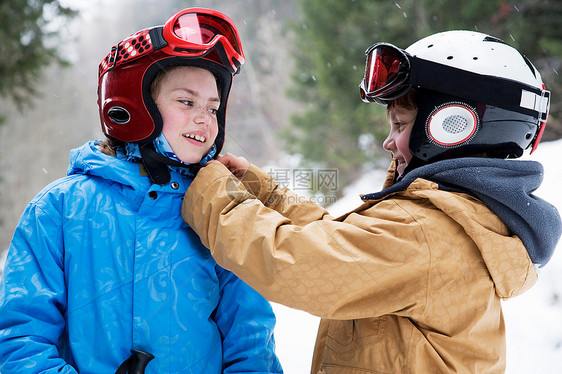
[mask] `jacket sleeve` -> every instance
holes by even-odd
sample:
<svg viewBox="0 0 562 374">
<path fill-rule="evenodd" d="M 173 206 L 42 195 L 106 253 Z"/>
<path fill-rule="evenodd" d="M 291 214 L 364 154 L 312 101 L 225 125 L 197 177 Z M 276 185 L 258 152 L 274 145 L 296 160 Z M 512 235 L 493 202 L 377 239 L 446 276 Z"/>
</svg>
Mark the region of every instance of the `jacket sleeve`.
<svg viewBox="0 0 562 374">
<path fill-rule="evenodd" d="M 394 202 L 385 202 L 380 214 L 373 216 L 352 213 L 342 222 L 331 218 L 324 209 L 310 202 L 289 201 L 293 193 L 272 188 L 264 195 L 248 191 L 247 183 L 238 181 L 222 164 L 212 163 L 201 170 L 188 190 L 182 206 L 182 214 L 187 223 L 195 230 L 220 265 L 233 272 L 267 299 L 326 318 L 335 319 L 358 319 L 418 308 L 417 301 L 424 299 L 428 273 L 429 250 L 418 223 Z M 267 200 L 266 196 L 276 196 L 264 205 L 262 199 Z"/>
<path fill-rule="evenodd" d="M 244 176 L 241 181 L 243 186 L 253 195 L 262 202 L 265 206 L 278 212 L 285 217 L 289 218 L 292 224 L 298 225 L 305 224 L 314 220 L 331 219 L 331 217 L 325 209 L 318 205 L 313 203 L 301 196 L 286 188 L 280 188 L 278 184 L 271 175 L 252 164 Z"/>
<path fill-rule="evenodd" d="M 217 265 L 216 267 L 220 285 L 220 302 L 214 314 L 214 318 L 220 330 L 223 342 L 223 373 L 282 373 L 281 365 L 275 354 L 275 343 L 273 335 L 275 323 L 275 316 L 269 303 L 264 298 L 233 274 Z"/>
<path fill-rule="evenodd" d="M 16 373 L 20 374 L 31 373 L 76 373 L 76 371 L 61 358 L 57 346 L 65 324 L 64 315 L 66 308 L 66 296 L 63 265 L 61 224 L 56 212 L 47 213 L 32 201 L 22 216 L 16 229 L 10 246 L 0 287 L 0 373 L 5 374 Z"/>
</svg>

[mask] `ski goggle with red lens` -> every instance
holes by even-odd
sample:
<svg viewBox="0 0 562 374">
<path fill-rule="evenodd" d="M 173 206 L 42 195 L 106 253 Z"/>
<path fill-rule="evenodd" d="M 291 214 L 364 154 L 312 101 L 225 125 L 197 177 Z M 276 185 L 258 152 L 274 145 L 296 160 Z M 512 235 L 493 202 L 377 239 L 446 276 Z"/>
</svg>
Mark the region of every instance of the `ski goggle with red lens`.
<svg viewBox="0 0 562 374">
<path fill-rule="evenodd" d="M 244 63 L 245 59 L 237 30 L 231 19 L 219 12 L 202 8 L 190 8 L 181 11 L 172 16 L 164 25 L 142 30 L 117 44 L 100 64 L 99 71 L 99 79 L 110 69 L 129 62 L 152 52 L 160 50 L 169 55 L 183 57 L 204 57 L 224 65 L 233 74 L 238 73 L 240 66 Z"/>
<path fill-rule="evenodd" d="M 366 63 L 364 79 L 360 82 L 360 89 L 361 97 L 364 102 L 376 102 L 385 105 L 388 101 L 396 99 L 406 93 L 410 87 L 409 80 L 409 75 L 411 68 L 409 54 L 391 44 L 385 43 L 376 43 L 367 49 L 366 54 L 367 58 Z"/>
<path fill-rule="evenodd" d="M 479 74 L 412 56 L 405 51 L 391 44 L 385 43 L 376 43 L 367 49 L 365 75 L 359 86 L 362 100 L 366 102 L 376 102 L 383 105 L 404 95 L 413 87 L 431 90 L 477 102 L 510 110 L 532 116 L 540 123 L 546 122 L 549 110 L 550 100 L 550 92 L 537 87 L 499 77 Z M 544 125 L 539 126 L 544 130 Z"/>
</svg>

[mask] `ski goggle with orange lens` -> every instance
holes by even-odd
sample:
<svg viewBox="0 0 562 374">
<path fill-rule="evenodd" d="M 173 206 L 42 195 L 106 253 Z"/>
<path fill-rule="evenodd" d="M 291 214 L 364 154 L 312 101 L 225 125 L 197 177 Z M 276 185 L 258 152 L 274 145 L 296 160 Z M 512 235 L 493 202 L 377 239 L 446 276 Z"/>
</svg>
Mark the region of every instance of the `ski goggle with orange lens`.
<svg viewBox="0 0 562 374">
<path fill-rule="evenodd" d="M 245 59 L 237 30 L 232 20 L 223 14 L 213 10 L 201 8 L 190 8 L 181 11 L 169 18 L 164 25 L 142 30 L 117 44 L 100 64 L 99 73 L 99 79 L 111 68 L 124 64 L 155 51 L 161 50 L 168 55 L 183 57 L 202 57 L 222 64 L 233 74 L 238 73 L 240 66 L 244 63 Z"/>
<path fill-rule="evenodd" d="M 367 49 L 366 54 L 367 58 L 366 63 L 364 79 L 360 82 L 360 89 L 361 97 L 364 102 L 376 102 L 385 105 L 388 101 L 396 99 L 405 94 L 410 89 L 409 76 L 411 68 L 410 59 L 407 53 L 391 44 L 387 43 L 376 43 Z"/>
</svg>

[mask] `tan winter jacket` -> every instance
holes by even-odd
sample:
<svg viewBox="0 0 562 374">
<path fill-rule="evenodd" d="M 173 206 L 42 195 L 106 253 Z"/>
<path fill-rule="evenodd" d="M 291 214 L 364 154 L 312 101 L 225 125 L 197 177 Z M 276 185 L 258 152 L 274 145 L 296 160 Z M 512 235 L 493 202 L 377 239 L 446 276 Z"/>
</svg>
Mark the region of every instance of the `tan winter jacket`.
<svg viewBox="0 0 562 374">
<path fill-rule="evenodd" d="M 534 267 L 521 241 L 509 232 L 504 223 L 481 202 L 470 195 L 439 190 L 434 182 L 417 179 L 404 191 L 390 195 L 379 201 L 368 201 L 352 212 L 334 220 L 325 210 L 289 191 L 280 189 L 266 173 L 252 165 L 241 183 L 222 165 L 215 161 L 201 170 L 188 190 L 182 209 L 183 218 L 199 235 L 218 263 L 236 274 L 268 299 L 322 317 L 313 360 L 312 373 L 364 374 L 370 373 L 502 373 L 505 369 L 505 332 L 500 300 L 520 294 L 535 283 L 537 277 Z"/>
</svg>

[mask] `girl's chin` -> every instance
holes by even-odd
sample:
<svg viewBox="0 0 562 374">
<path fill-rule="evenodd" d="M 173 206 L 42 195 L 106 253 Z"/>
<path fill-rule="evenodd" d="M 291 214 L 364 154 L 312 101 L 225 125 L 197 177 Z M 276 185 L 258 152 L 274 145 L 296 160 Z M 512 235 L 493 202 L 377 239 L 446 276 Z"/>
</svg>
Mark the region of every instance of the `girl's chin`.
<svg viewBox="0 0 562 374">
<path fill-rule="evenodd" d="M 203 157 L 204 156 L 197 154 L 198 155 L 189 154 L 191 155 L 186 155 L 176 154 L 177 157 L 183 162 L 189 164 L 196 164 L 200 162 Z"/>
<path fill-rule="evenodd" d="M 195 164 L 199 163 L 202 159 L 208 152 L 210 148 L 205 150 L 204 150 L 200 147 L 197 149 L 184 149 L 179 152 L 175 152 L 176 155 L 182 162 L 190 164 Z"/>
</svg>

